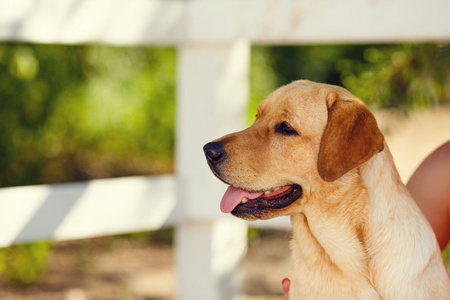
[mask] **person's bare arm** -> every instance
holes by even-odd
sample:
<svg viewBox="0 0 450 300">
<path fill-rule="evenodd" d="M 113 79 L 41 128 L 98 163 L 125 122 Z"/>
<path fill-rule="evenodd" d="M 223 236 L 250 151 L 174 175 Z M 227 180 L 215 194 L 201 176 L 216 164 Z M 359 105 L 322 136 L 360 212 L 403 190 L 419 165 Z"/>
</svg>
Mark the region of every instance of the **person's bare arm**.
<svg viewBox="0 0 450 300">
<path fill-rule="evenodd" d="M 441 146 L 429 155 L 421 164 L 413 174 L 407 184 L 407 187 L 414 199 L 431 225 L 435 233 L 442 250 L 446 246 L 450 239 L 450 221 L 448 205 L 448 198 L 450 179 L 450 141 Z"/>
</svg>

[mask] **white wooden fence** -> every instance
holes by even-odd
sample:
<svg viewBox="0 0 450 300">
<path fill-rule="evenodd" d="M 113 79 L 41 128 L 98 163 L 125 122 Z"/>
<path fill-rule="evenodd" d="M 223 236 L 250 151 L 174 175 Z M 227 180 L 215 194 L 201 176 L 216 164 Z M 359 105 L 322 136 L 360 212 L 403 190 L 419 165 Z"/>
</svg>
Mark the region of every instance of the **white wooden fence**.
<svg viewBox="0 0 450 300">
<path fill-rule="evenodd" d="M 0 247 L 42 239 L 65 240 L 146 230 L 154 230 L 167 226 L 176 226 L 177 299 L 233 299 L 239 295 L 241 278 L 240 261 L 245 253 L 247 223 L 219 213 L 219 202 L 225 186 L 213 178 L 206 165 L 202 150 L 203 144 L 228 132 L 242 129 L 245 125 L 248 89 L 248 72 L 251 43 L 268 44 L 366 43 L 416 41 L 450 41 L 450 0 L 304 0 L 300 1 L 278 0 L 47 0 L 0 0 L 0 40 L 71 44 L 78 43 L 102 43 L 114 45 L 173 45 L 177 47 L 177 103 L 176 172 L 174 176 L 138 177 L 99 180 L 77 183 L 6 188 L 0 189 Z M 251 224 L 255 226 L 287 227 L 287 218 Z"/>
</svg>

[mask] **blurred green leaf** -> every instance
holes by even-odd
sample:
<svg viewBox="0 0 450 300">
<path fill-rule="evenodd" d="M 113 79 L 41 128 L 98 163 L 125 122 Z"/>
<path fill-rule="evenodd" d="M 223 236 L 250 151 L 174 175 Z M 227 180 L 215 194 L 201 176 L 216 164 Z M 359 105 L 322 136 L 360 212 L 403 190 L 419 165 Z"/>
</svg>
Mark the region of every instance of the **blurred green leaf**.
<svg viewBox="0 0 450 300">
<path fill-rule="evenodd" d="M 123 47 L 5 44 L 0 46 L 0 150 L 0 186 L 63 182 L 105 177 L 171 172 L 173 168 L 175 93 L 175 50 L 171 48 L 127 48 Z"/>
<path fill-rule="evenodd" d="M 36 282 L 45 271 L 46 269 L 47 258 L 51 247 L 49 242 L 36 242 L 31 244 L 24 244 L 0 249 L 0 270 L 2 275 L 9 281 L 19 284 L 27 285 Z"/>
</svg>

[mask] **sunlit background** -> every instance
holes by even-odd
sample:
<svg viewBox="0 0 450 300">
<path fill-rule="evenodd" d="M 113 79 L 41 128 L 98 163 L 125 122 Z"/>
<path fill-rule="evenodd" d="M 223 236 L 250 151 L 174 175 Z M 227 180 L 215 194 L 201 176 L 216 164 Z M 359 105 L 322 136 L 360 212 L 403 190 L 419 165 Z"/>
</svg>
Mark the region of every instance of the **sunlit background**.
<svg viewBox="0 0 450 300">
<path fill-rule="evenodd" d="M 74 46 L 15 44 L 1 44 L 0 49 L 0 162 L 0 187 L 45 183 L 55 183 L 131 175 L 168 173 L 173 172 L 175 96 L 175 48 L 124 48 L 101 46 Z M 249 122 L 253 120 L 257 104 L 276 88 L 297 79 L 307 79 L 344 86 L 373 108 L 393 108 L 405 112 L 422 107 L 433 107 L 450 101 L 450 48 L 448 44 L 409 44 L 401 45 L 270 47 L 252 47 Z"/>
<path fill-rule="evenodd" d="M 93 179 L 135 175 L 172 173 L 174 169 L 176 52 L 174 48 L 112 47 L 93 45 L 72 46 L 2 43 L 0 50 L 0 187 L 69 182 Z M 388 109 L 406 117 L 413 112 L 426 108 L 438 109 L 450 105 L 450 44 L 429 44 L 352 45 L 272 47 L 252 46 L 250 79 L 251 85 L 248 120 L 250 125 L 254 117 L 257 104 L 276 88 L 297 79 L 306 79 L 345 86 L 375 110 Z M 9 297 L 27 297 L 27 290 L 49 296 L 48 286 L 52 286 L 52 279 L 66 275 L 51 275 L 60 270 L 74 270 L 74 275 L 91 281 L 99 262 L 108 258 L 95 256 L 118 252 L 125 257 L 153 245 L 153 254 L 158 256 L 165 268 L 170 268 L 172 233 L 170 229 L 159 232 L 141 233 L 100 239 L 58 243 L 43 242 L 0 249 L 0 289 Z M 111 278 L 118 299 L 134 299 L 126 287 L 119 287 L 123 275 Z M 249 238 L 251 245 L 259 244 L 270 232 L 250 229 Z M 61 280 L 62 288 L 51 288 L 56 292 L 64 289 L 76 296 L 78 290 L 72 290 Z M 273 245 L 267 248 L 270 253 L 281 252 Z M 276 291 L 269 289 L 265 293 L 279 297 Z M 289 239 L 288 233 L 284 233 L 282 238 Z M 167 257 L 157 251 L 169 253 Z M 66 299 L 59 295 L 53 299 Z"/>
</svg>

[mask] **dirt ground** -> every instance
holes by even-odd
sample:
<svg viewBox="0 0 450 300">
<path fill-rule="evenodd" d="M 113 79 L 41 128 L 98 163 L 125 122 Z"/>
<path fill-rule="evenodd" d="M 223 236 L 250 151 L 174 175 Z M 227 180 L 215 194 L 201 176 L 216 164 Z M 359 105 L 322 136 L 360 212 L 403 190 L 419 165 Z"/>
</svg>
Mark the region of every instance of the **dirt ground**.
<svg viewBox="0 0 450 300">
<path fill-rule="evenodd" d="M 0 299 L 11 300 L 116 300 L 158 300 L 173 299 L 175 295 L 175 273 L 173 248 L 168 244 L 151 243 L 147 241 L 120 239 L 109 245 L 108 238 L 80 241 L 64 242 L 56 245 L 55 250 L 48 263 L 48 270 L 38 283 L 27 287 L 10 284 L 0 281 Z M 281 281 L 286 275 L 286 270 L 289 270 L 289 242 L 290 233 L 286 231 L 270 231 L 268 235 L 250 244 L 244 263 L 246 273 L 243 300 L 281 299 Z"/>
<path fill-rule="evenodd" d="M 174 299 L 176 284 L 173 248 L 168 244 L 154 244 L 137 240 L 119 239 L 112 243 L 105 239 L 93 239 L 93 240 L 59 243 L 50 258 L 47 272 L 37 284 L 26 287 L 6 283 L 0 277 L 0 299 L 31 300 L 31 299 L 60 300 L 152 300 Z M 422 111 L 414 111 L 407 117 L 397 112 L 377 112 L 376 116 L 393 154 L 402 177 L 406 181 L 425 156 L 438 146 L 450 139 L 450 106 Z M 281 282 L 289 269 L 289 249 L 288 242 L 290 233 L 285 231 L 274 231 L 257 242 L 249 245 L 244 264 L 246 273 L 243 300 L 282 299 Z"/>
</svg>

